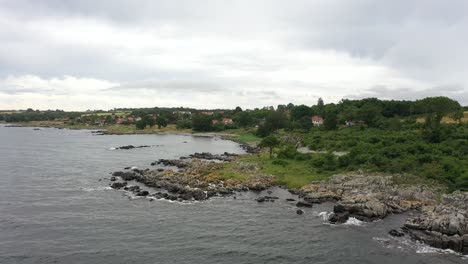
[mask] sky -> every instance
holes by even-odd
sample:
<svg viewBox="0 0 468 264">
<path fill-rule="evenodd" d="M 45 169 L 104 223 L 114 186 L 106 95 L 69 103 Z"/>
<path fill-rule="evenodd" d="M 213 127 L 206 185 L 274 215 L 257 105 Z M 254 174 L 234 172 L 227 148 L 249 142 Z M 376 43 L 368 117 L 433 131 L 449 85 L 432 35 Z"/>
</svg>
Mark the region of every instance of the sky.
<svg viewBox="0 0 468 264">
<path fill-rule="evenodd" d="M 371 97 L 412 100 L 432 96 L 447 96 L 468 106 L 468 1 L 462 0 L 258 0 L 237 0 L 229 1 L 207 0 L 0 0 L 0 109 L 59 109 L 68 110 L 109 109 L 123 107 L 156 107 L 233 108 L 237 106 L 251 108 L 290 103 L 314 105 L 321 96 L 326 103 L 337 102 L 344 98 L 351 99 Z"/>
</svg>

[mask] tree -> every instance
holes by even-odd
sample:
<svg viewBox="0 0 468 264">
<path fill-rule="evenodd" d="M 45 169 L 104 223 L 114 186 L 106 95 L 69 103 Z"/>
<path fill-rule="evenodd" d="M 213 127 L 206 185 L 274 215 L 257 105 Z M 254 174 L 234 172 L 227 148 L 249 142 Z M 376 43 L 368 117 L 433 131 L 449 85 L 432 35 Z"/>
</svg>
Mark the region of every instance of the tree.
<svg viewBox="0 0 468 264">
<path fill-rule="evenodd" d="M 337 128 L 338 121 L 337 115 L 335 111 L 330 111 L 325 114 L 324 125 L 325 129 L 328 130 L 336 130 Z"/>
<path fill-rule="evenodd" d="M 272 153 L 274 148 L 280 144 L 279 140 L 275 137 L 276 136 L 271 135 L 262 139 L 260 143 L 259 142 L 259 147 L 264 147 L 269 148 L 269 154 L 270 160 L 272 157 Z"/>
<path fill-rule="evenodd" d="M 213 127 L 212 126 L 212 118 L 211 116 L 199 114 L 200 115 L 195 115 L 192 119 L 192 126 L 193 130 L 198 131 L 212 131 Z"/>
<path fill-rule="evenodd" d="M 461 125 L 462 124 L 462 120 L 464 116 L 464 113 L 462 108 L 459 109 L 461 110 L 455 111 L 455 112 L 451 114 L 451 118 L 456 121 Z"/>
<path fill-rule="evenodd" d="M 147 125 L 144 119 L 137 121 L 136 124 L 135 123 L 137 129 L 141 130 L 145 129 L 146 125 Z"/>
<path fill-rule="evenodd" d="M 376 126 L 378 121 L 381 116 L 381 108 L 376 104 L 370 102 L 366 102 L 359 110 L 359 115 L 360 119 L 366 122 L 368 126 L 372 127 Z"/>
<path fill-rule="evenodd" d="M 236 114 L 233 119 L 240 127 L 247 127 L 253 124 L 253 119 L 250 113 L 245 111 L 241 111 Z"/>
<path fill-rule="evenodd" d="M 153 127 L 155 125 L 155 121 L 154 117 L 147 115 L 142 118 L 143 119 L 144 119 L 147 125 L 151 127 Z"/>
<path fill-rule="evenodd" d="M 322 98 L 320 97 L 317 102 L 317 106 L 318 112 L 319 115 L 323 116 L 324 112 L 324 102 Z"/>
<path fill-rule="evenodd" d="M 161 127 L 166 127 L 168 124 L 168 119 L 165 117 L 161 116 L 157 118 L 156 123 L 158 127 L 158 129 L 161 129 Z"/>
<path fill-rule="evenodd" d="M 295 121 L 299 120 L 304 117 L 308 117 L 310 120 L 311 112 L 311 108 L 305 105 L 300 105 L 298 106 L 294 106 L 291 110 L 291 119 Z"/>
<path fill-rule="evenodd" d="M 417 101 L 417 103 L 420 109 L 427 114 L 423 133 L 427 140 L 432 143 L 436 143 L 440 142 L 441 131 L 440 130 L 440 125 L 443 117 L 449 114 L 454 112 L 461 111 L 461 107 L 458 102 L 447 97 L 430 97 Z"/>
</svg>

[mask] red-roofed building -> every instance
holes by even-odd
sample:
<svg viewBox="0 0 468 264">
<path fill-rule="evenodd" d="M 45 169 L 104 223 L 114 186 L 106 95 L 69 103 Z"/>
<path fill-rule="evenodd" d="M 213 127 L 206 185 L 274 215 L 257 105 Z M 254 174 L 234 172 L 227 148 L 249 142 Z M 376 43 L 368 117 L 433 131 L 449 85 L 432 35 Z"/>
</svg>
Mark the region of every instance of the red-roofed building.
<svg viewBox="0 0 468 264">
<path fill-rule="evenodd" d="M 127 117 L 127 121 L 132 123 L 136 120 L 135 119 L 134 117 Z"/>
<path fill-rule="evenodd" d="M 312 122 L 314 126 L 319 126 L 323 124 L 324 123 L 324 119 L 322 117 L 315 115 L 316 116 L 312 116 L 311 119 Z"/>
<path fill-rule="evenodd" d="M 213 118 L 212 123 L 214 125 L 218 123 L 218 120 L 214 119 Z"/>
<path fill-rule="evenodd" d="M 232 124 L 233 122 L 234 121 L 230 118 L 223 118 L 222 121 L 224 124 Z"/>
<path fill-rule="evenodd" d="M 118 124 L 126 122 L 126 119 L 124 118 L 118 118 L 116 123 Z"/>
</svg>

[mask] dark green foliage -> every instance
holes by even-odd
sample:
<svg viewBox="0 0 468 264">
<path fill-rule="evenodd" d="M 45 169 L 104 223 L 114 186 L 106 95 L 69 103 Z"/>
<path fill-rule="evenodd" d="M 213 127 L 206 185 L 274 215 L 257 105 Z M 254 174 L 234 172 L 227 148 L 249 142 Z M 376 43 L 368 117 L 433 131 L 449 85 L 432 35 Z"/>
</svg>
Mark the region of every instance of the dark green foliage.
<svg viewBox="0 0 468 264">
<path fill-rule="evenodd" d="M 168 119 L 164 116 L 159 116 L 156 121 L 156 123 L 158 127 L 158 129 L 161 129 L 161 127 L 166 127 L 168 124 Z"/>
<path fill-rule="evenodd" d="M 452 188 L 457 189 L 468 190 L 467 182 L 468 174 L 468 125 L 442 125 L 440 143 L 427 143 L 422 136 L 419 128 L 406 127 L 402 125 L 400 130 L 374 129 L 345 128 L 334 131 L 327 131 L 311 130 L 304 141 L 311 148 L 317 150 L 336 151 L 349 151 L 349 154 L 333 159 L 329 156 L 320 155 L 312 159 L 313 166 L 326 170 L 340 168 L 346 170 L 355 170 L 360 169 L 369 171 L 393 173 L 406 173 L 437 180 L 447 183 Z"/>
<path fill-rule="evenodd" d="M 137 121 L 136 124 L 135 123 L 137 129 L 141 130 L 145 129 L 146 125 L 147 126 L 146 122 L 142 119 L 142 120 Z"/>
<path fill-rule="evenodd" d="M 212 121 L 212 117 L 208 115 L 204 115 L 200 114 L 201 115 L 195 115 L 192 119 L 192 129 L 196 131 L 211 131 L 213 130 Z"/>
<path fill-rule="evenodd" d="M 274 148 L 280 144 L 280 142 L 275 136 L 271 135 L 262 139 L 258 146 L 262 148 L 264 147 L 269 148 L 269 152 L 270 158 L 272 157 L 272 153 Z"/>
<path fill-rule="evenodd" d="M 276 159 L 272 161 L 273 166 L 274 165 L 277 165 L 285 167 L 289 165 L 289 163 L 287 161 L 279 159 Z"/>
<path fill-rule="evenodd" d="M 192 121 L 187 119 L 184 119 L 177 121 L 176 126 L 177 129 L 188 129 L 192 128 Z"/>
<path fill-rule="evenodd" d="M 251 113 L 246 111 L 239 111 L 239 112 L 235 114 L 233 120 L 241 127 L 248 127 L 254 124 L 254 119 Z"/>
<path fill-rule="evenodd" d="M 265 118 L 265 122 L 259 126 L 259 127 L 257 131 L 257 136 L 264 137 L 265 137 L 278 130 L 278 129 L 285 128 L 289 126 L 289 122 L 286 113 L 282 110 L 270 110 L 266 117 Z"/>
<path fill-rule="evenodd" d="M 325 114 L 324 124 L 324 128 L 327 130 L 336 130 L 338 127 L 338 120 L 337 113 L 334 111 L 330 111 Z"/>
</svg>

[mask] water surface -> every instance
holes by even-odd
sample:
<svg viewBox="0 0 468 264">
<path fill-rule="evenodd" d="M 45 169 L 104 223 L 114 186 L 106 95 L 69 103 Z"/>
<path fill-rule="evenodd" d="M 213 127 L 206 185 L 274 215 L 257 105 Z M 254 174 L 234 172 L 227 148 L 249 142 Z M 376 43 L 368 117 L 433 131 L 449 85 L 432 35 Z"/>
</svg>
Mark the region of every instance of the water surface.
<svg viewBox="0 0 468 264">
<path fill-rule="evenodd" d="M 213 138 L 172 135 L 145 135 L 97 136 L 87 131 L 48 129 L 34 130 L 30 128 L 7 128 L 0 126 L 0 263 L 226 263 L 461 263 L 467 261 L 459 256 L 439 251 L 413 243 L 405 238 L 393 239 L 387 235 L 388 229 L 401 227 L 406 215 L 396 215 L 375 223 L 335 226 L 327 224 L 318 213 L 331 210 L 332 204 L 318 205 L 311 209 L 305 209 L 305 215 L 296 215 L 296 206 L 283 200 L 291 196 L 287 191 L 277 188 L 273 194 L 282 197 L 276 203 L 260 203 L 253 201 L 259 194 L 251 193 L 240 193 L 236 198 L 218 198 L 205 202 L 186 204 L 157 200 L 151 202 L 148 198 L 130 199 L 126 193 L 109 189 L 107 178 L 110 172 L 129 166 L 145 168 L 152 162 L 160 158 L 176 158 L 196 152 L 206 151 L 218 154 L 225 152 L 243 152 L 236 143 Z M 152 147 L 128 150 L 113 150 L 112 148 L 128 144 L 137 145 L 152 145 Z"/>
</svg>

